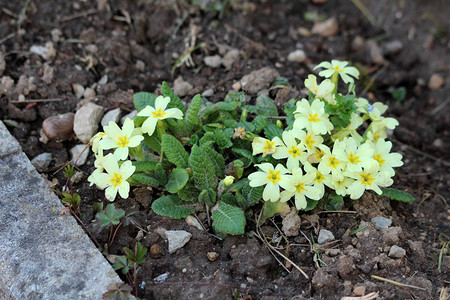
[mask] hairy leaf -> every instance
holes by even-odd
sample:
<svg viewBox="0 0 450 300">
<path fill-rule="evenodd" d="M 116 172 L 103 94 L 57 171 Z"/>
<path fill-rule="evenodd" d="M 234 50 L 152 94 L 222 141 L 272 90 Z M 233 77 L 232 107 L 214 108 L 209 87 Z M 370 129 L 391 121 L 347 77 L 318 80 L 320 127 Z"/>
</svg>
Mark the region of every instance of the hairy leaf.
<svg viewBox="0 0 450 300">
<path fill-rule="evenodd" d="M 284 105 L 284 111 L 287 117 L 286 120 L 286 122 L 288 126 L 286 129 L 292 129 L 294 121 L 295 121 L 294 112 L 296 109 L 296 101 L 295 99 L 291 99 L 286 103 Z"/>
<path fill-rule="evenodd" d="M 221 202 L 220 202 L 217 208 L 213 213 L 211 217 L 213 221 L 214 228 L 222 232 L 234 235 L 244 234 L 245 230 L 246 221 L 244 213 L 240 208 Z"/>
<path fill-rule="evenodd" d="M 225 160 L 223 156 L 221 154 L 214 150 L 212 146 L 212 142 L 209 142 L 202 145 L 201 146 L 202 149 L 209 158 L 215 168 L 215 172 L 216 176 L 220 178 L 224 177 L 225 167 Z"/>
<path fill-rule="evenodd" d="M 154 176 L 161 184 L 161 185 L 165 185 L 167 183 L 168 179 L 166 172 L 164 168 L 161 163 L 157 163 L 157 164 L 154 171 L 152 172 Z"/>
<path fill-rule="evenodd" d="M 237 105 L 239 106 L 243 106 L 245 103 L 245 96 L 244 92 L 229 92 L 226 96 L 224 100 L 224 102 L 228 103 L 232 103 Z"/>
<path fill-rule="evenodd" d="M 244 186 L 242 190 L 242 194 L 247 202 L 241 204 L 242 207 L 246 208 L 251 206 L 257 203 L 262 197 L 264 186 L 254 187 L 250 187 L 248 184 Z"/>
<path fill-rule="evenodd" d="M 170 175 L 167 183 L 166 186 L 167 191 L 168 191 L 173 194 L 178 192 L 179 191 L 185 186 L 189 179 L 189 175 L 186 169 L 180 168 L 175 168 Z"/>
<path fill-rule="evenodd" d="M 155 170 L 157 162 L 155 161 L 132 161 L 132 165 L 136 167 L 135 172 L 142 172 L 151 171 Z"/>
<path fill-rule="evenodd" d="M 200 192 L 195 186 L 193 180 L 194 179 L 190 179 L 184 187 L 184 188 L 180 190 L 177 194 L 180 199 L 187 202 L 192 202 L 197 201 L 198 196 Z"/>
<path fill-rule="evenodd" d="M 263 131 L 267 124 L 267 118 L 266 116 L 258 115 L 253 119 L 252 124 L 254 125 L 254 129 L 253 133 L 257 134 Z"/>
<path fill-rule="evenodd" d="M 231 103 L 219 102 L 217 103 L 206 107 L 202 110 L 200 112 L 202 118 L 206 118 L 215 113 L 221 111 L 226 111 L 230 112 L 235 111 L 235 110 L 237 106 L 235 103 Z"/>
<path fill-rule="evenodd" d="M 153 202 L 151 207 L 154 212 L 159 215 L 164 216 L 170 217 L 175 219 L 179 219 L 184 218 L 196 211 L 194 204 L 187 204 L 182 202 L 177 196 L 173 195 L 167 195 L 157 199 Z"/>
<path fill-rule="evenodd" d="M 230 193 L 226 193 L 221 196 L 220 201 L 227 204 L 235 206 L 238 206 L 236 198 L 237 197 Z"/>
<path fill-rule="evenodd" d="M 199 111 L 201 104 L 201 97 L 198 93 L 191 101 L 191 102 L 187 110 L 184 118 L 186 134 L 188 137 L 200 124 Z"/>
<path fill-rule="evenodd" d="M 206 189 L 202 190 L 198 197 L 198 201 L 201 203 L 203 203 L 211 206 L 215 204 L 216 200 L 216 192 L 212 189 L 204 190 Z"/>
<path fill-rule="evenodd" d="M 162 139 L 161 143 L 164 153 L 167 157 L 170 162 L 181 168 L 185 168 L 188 166 L 188 162 L 189 156 L 180 141 L 171 135 L 166 134 L 162 135 Z"/>
<path fill-rule="evenodd" d="M 158 187 L 163 184 L 161 183 L 160 183 L 158 179 L 153 176 L 149 175 L 145 173 L 136 173 L 131 176 L 131 180 L 136 182 L 140 184 L 147 185 L 153 187 Z"/>
<path fill-rule="evenodd" d="M 336 94 L 336 104 L 325 103 L 325 112 L 330 115 L 330 121 L 334 124 L 335 129 L 340 128 L 345 128 L 350 124 L 351 114 L 356 111 L 357 107 L 355 103 L 355 96 L 350 94 L 345 96 L 339 95 L 341 94 Z"/>
<path fill-rule="evenodd" d="M 264 96 L 258 96 L 256 100 L 256 107 L 259 115 L 270 116 L 278 116 L 278 110 L 274 102 L 271 98 Z"/>
<path fill-rule="evenodd" d="M 143 141 L 146 146 L 150 149 L 159 153 L 161 152 L 161 142 L 154 136 L 150 136 L 146 134 L 144 134 L 144 139 Z"/>
<path fill-rule="evenodd" d="M 246 168 L 250 166 L 252 164 L 256 163 L 254 156 L 253 156 L 251 151 L 245 149 L 233 148 L 232 147 L 232 152 L 237 154 L 247 159 L 247 161 L 244 165 L 243 167 Z"/>
<path fill-rule="evenodd" d="M 217 179 L 215 175 L 215 168 L 213 164 L 209 159 L 208 155 L 198 146 L 194 145 L 191 150 L 191 154 L 189 157 L 189 167 L 192 169 L 194 181 L 197 188 L 201 190 L 210 188 L 215 189 L 217 186 Z"/>
<path fill-rule="evenodd" d="M 281 138 L 282 136 L 283 130 L 275 125 L 273 124 L 269 124 L 265 127 L 264 132 L 264 133 L 267 139 L 271 140 L 275 137 L 277 136 Z"/>
<path fill-rule="evenodd" d="M 135 107 L 138 112 L 142 110 L 147 106 L 151 106 L 154 107 L 155 105 L 155 100 L 157 96 L 151 93 L 145 92 L 138 92 L 140 93 L 135 93 L 133 96 L 133 103 Z"/>
<path fill-rule="evenodd" d="M 212 132 L 207 132 L 203 135 L 204 136 L 200 138 L 199 143 L 201 145 L 212 142 L 215 142 L 214 135 L 214 133 Z"/>
<path fill-rule="evenodd" d="M 221 149 L 225 149 L 231 147 L 233 144 L 231 140 L 234 130 L 230 128 L 222 129 L 218 128 L 214 130 L 214 135 L 215 141 L 219 148 Z"/>
<path fill-rule="evenodd" d="M 391 200 L 395 200 L 403 202 L 411 202 L 415 200 L 415 198 L 410 194 L 404 191 L 392 188 L 381 188 L 382 192 L 382 196 L 384 196 L 390 198 Z"/>
</svg>

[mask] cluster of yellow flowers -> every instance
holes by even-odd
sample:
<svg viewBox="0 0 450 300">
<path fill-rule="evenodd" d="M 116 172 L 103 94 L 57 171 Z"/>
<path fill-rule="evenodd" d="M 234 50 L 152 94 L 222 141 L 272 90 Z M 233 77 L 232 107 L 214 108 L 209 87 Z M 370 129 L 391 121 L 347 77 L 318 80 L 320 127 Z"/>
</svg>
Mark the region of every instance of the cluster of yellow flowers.
<svg viewBox="0 0 450 300">
<path fill-rule="evenodd" d="M 182 111 L 176 108 L 172 108 L 166 109 L 170 101 L 170 97 L 164 97 L 160 96 L 155 99 L 155 107 L 147 106 L 137 115 L 147 117 L 140 128 L 135 128 L 133 120 L 127 118 L 124 122 L 122 129 L 115 123 L 111 121 L 108 125 L 104 127 L 104 132 L 99 132 L 91 139 L 92 151 L 94 152 L 96 159 L 94 164 L 96 168 L 92 174 L 88 177 L 89 184 L 94 184 L 101 189 L 105 189 L 105 195 L 108 200 L 113 201 L 118 193 L 123 198 L 128 198 L 129 194 L 130 186 L 127 179 L 132 176 L 136 169 L 128 159 L 129 155 L 129 149 L 139 146 L 141 142 L 144 138 L 142 133 L 153 134 L 159 120 L 171 118 L 181 119 L 183 115 Z M 112 149 L 115 151 L 104 156 L 102 151 Z"/>
<path fill-rule="evenodd" d="M 359 73 L 356 68 L 347 66 L 347 62 L 335 61 L 320 63 L 317 67 L 327 68 L 318 74 L 327 78 L 318 85 L 315 75 L 309 75 L 304 84 L 316 98 L 311 103 L 305 99 L 297 102 L 294 114 L 295 118 L 293 129 L 283 131 L 282 138 L 276 137 L 271 140 L 259 137 L 255 138 L 252 143 L 253 155 L 262 154 L 263 157 L 269 155 L 278 160 L 287 159 L 285 164 L 279 163 L 275 166 L 269 162 L 257 165 L 260 170 L 249 175 L 250 187 L 264 186 L 263 200 L 284 202 L 294 197 L 297 209 L 307 208 L 307 199 L 318 200 L 324 196 L 326 186 L 332 189 L 339 195 L 344 196 L 349 195 L 351 199 L 359 199 L 366 190 L 372 190 L 379 194 L 383 193 L 380 188 L 392 185 L 395 173 L 393 168 L 403 165 L 401 154 L 391 153 L 392 143 L 384 140 L 387 136 L 386 129 L 393 129 L 399 124 L 395 119 L 382 117 L 388 106 L 378 102 L 371 105 L 366 99 L 357 98 L 356 104 L 358 108 L 351 116 L 349 125 L 336 131 L 325 110 L 325 101 L 332 105 L 336 104 L 336 87 L 338 76 L 346 83 L 353 83 L 353 77 L 358 78 Z M 358 132 L 358 128 L 369 119 L 370 124 L 362 136 Z"/>
</svg>

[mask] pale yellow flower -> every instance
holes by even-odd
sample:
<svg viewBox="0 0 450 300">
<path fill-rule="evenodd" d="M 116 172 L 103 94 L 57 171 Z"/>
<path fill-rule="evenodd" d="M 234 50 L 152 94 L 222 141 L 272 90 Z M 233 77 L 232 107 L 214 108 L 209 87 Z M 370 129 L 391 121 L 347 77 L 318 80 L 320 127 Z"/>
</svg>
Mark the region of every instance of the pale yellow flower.
<svg viewBox="0 0 450 300">
<path fill-rule="evenodd" d="M 252 142 L 252 148 L 253 150 L 252 155 L 256 155 L 262 153 L 263 153 L 263 157 L 274 154 L 277 151 L 278 147 L 283 145 L 283 144 L 282 140 L 278 137 L 274 137 L 271 141 L 267 139 L 260 137 L 255 137 Z"/>
<path fill-rule="evenodd" d="M 155 100 L 155 107 L 147 106 L 136 115 L 139 116 L 143 116 L 148 117 L 142 125 L 142 131 L 150 136 L 154 133 L 158 120 L 162 120 L 170 118 L 181 119 L 183 118 L 183 113 L 180 109 L 176 108 L 172 108 L 166 109 L 170 101 L 169 97 L 158 96 Z"/>
<path fill-rule="evenodd" d="M 351 199 L 359 199 L 363 194 L 365 190 L 372 190 L 381 196 L 382 192 L 380 187 L 386 187 L 392 185 L 393 181 L 390 177 L 388 173 L 384 172 L 379 172 L 378 163 L 375 162 L 365 167 L 359 172 L 345 172 L 344 175 L 351 178 L 355 180 L 353 183 L 348 186 L 347 191 Z"/>
<path fill-rule="evenodd" d="M 359 71 L 355 67 L 347 66 L 349 62 L 345 61 L 333 60 L 330 62 L 323 62 L 316 66 L 314 70 L 318 68 L 324 68 L 326 69 L 319 72 L 319 76 L 326 77 L 324 78 L 329 78 L 333 76 L 333 74 L 338 73 L 339 75 L 345 83 L 353 83 L 354 81 L 353 77 L 357 79 L 359 78 Z"/>
<path fill-rule="evenodd" d="M 293 125 L 294 129 L 299 130 L 305 129 L 312 132 L 317 135 L 330 133 L 333 128 L 332 124 L 329 120 L 324 108 L 325 103 L 318 99 L 314 100 L 311 105 L 306 99 L 301 99 L 303 100 L 297 102 L 297 108 L 294 112 L 295 120 Z"/>
<path fill-rule="evenodd" d="M 306 80 L 305 78 L 304 84 L 306 88 L 308 88 L 311 93 L 313 93 L 316 98 L 320 98 L 325 100 L 329 103 L 331 104 L 335 104 L 336 102 L 334 99 L 332 92 L 334 90 L 335 86 L 329 79 L 326 79 L 321 82 L 319 86 L 317 83 L 317 79 L 315 75 L 310 74 Z"/>
<path fill-rule="evenodd" d="M 279 164 L 274 168 L 271 163 L 264 163 L 260 164 L 255 165 L 263 171 L 259 171 L 249 174 L 248 179 L 250 180 L 249 185 L 252 187 L 256 187 L 266 185 L 263 192 L 263 200 L 268 201 L 275 202 L 279 200 L 280 196 L 280 187 L 285 189 L 290 186 L 291 175 L 287 175 L 288 171 L 283 165 Z"/>
<path fill-rule="evenodd" d="M 273 155 L 273 158 L 278 159 L 283 159 L 287 158 L 287 162 L 286 165 L 289 170 L 293 170 L 299 168 L 299 163 L 307 160 L 307 156 L 306 148 L 303 143 L 297 142 L 296 137 L 300 135 L 293 130 L 289 131 L 284 131 L 282 135 L 283 139 L 283 145 L 279 146 L 276 151 Z"/>
<path fill-rule="evenodd" d="M 314 179 L 314 173 L 308 173 L 304 175 L 301 168 L 298 168 L 292 171 L 292 179 L 287 187 L 285 191 L 281 192 L 280 197 L 280 202 L 285 202 L 295 196 L 295 204 L 298 211 L 307 207 L 307 201 L 305 197 L 314 200 L 320 200 L 322 191 L 321 191 L 320 187 L 313 185 Z"/>
</svg>

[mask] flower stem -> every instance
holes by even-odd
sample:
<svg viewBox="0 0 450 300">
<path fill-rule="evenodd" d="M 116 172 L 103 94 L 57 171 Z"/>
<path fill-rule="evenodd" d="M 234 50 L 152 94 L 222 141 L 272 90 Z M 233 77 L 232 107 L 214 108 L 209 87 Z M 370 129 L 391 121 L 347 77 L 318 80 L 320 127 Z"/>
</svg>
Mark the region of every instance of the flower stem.
<svg viewBox="0 0 450 300">
<path fill-rule="evenodd" d="M 331 81 L 334 85 L 334 89 L 332 90 L 332 94 L 335 94 L 337 91 L 338 85 L 339 73 L 337 71 L 332 75 L 331 80 Z"/>
</svg>

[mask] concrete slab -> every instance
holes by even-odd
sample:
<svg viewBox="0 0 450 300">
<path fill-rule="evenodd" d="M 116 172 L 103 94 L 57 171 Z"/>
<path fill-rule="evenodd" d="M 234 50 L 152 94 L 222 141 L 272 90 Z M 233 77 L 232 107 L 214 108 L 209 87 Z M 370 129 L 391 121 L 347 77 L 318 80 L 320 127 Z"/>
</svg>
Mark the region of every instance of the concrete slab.
<svg viewBox="0 0 450 300">
<path fill-rule="evenodd" d="M 11 136 L 0 120 L 0 137 L 2 141 L 0 147 L 0 299 L 100 299 L 109 284 L 121 281 L 116 273 L 71 215 L 60 215 L 63 206 L 44 180 L 33 167 L 15 139 Z"/>
</svg>

